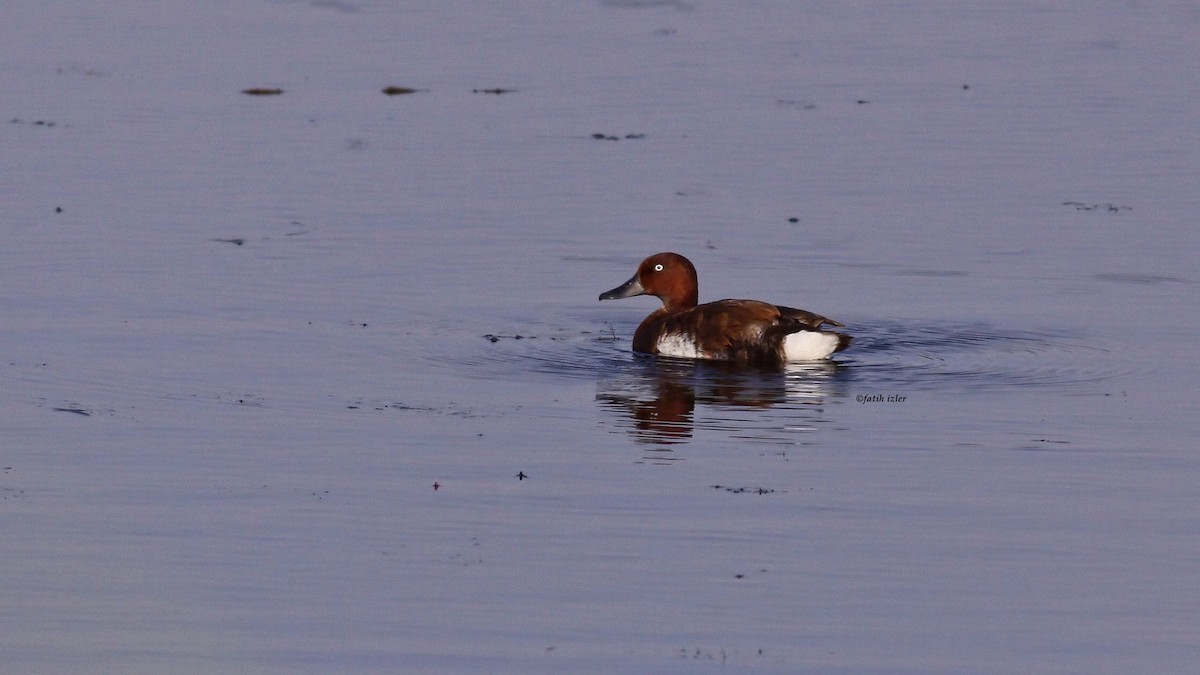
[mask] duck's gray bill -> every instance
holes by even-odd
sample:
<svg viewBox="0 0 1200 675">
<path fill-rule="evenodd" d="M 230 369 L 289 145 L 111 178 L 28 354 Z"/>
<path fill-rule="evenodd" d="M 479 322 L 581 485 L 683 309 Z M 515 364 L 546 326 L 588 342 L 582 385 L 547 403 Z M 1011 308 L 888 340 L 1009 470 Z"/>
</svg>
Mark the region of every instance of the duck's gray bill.
<svg viewBox="0 0 1200 675">
<path fill-rule="evenodd" d="M 631 279 L 618 287 L 603 293 L 599 295 L 599 300 L 618 299 L 626 298 L 644 294 L 645 290 L 641 284 L 636 273 Z"/>
</svg>

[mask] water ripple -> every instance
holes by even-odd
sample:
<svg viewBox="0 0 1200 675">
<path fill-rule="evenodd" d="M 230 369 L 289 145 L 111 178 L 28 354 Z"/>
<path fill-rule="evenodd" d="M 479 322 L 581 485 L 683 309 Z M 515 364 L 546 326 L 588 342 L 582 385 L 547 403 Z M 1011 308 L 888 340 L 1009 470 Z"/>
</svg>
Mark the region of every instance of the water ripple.
<svg viewBox="0 0 1200 675">
<path fill-rule="evenodd" d="M 856 339 L 850 349 L 837 356 L 835 373 L 827 374 L 832 380 L 899 385 L 925 390 L 953 390 L 1026 386 L 1067 386 L 1100 381 L 1132 371 L 1130 363 L 1108 350 L 1089 343 L 1085 337 L 1061 332 L 1003 329 L 981 323 L 878 321 L 855 324 L 849 329 Z M 628 348 L 634 325 L 621 325 L 588 332 L 536 328 L 521 334 L 499 332 L 482 336 L 472 355 L 458 361 L 494 377 L 504 370 L 515 376 L 532 371 L 562 377 L 593 379 L 647 368 Z M 707 377 L 728 376 L 731 367 L 707 363 Z M 800 366 L 792 366 L 788 372 L 799 372 Z M 649 359 L 661 363 L 672 360 Z"/>
<path fill-rule="evenodd" d="M 669 448 L 708 432 L 744 441 L 792 445 L 807 443 L 808 434 L 835 424 L 827 406 L 853 400 L 853 391 L 935 391 L 955 393 L 1043 387 L 1091 393 L 1094 384 L 1130 371 L 1129 363 L 1079 336 L 1047 331 L 1001 329 L 982 323 L 940 323 L 882 320 L 852 325 L 856 343 L 834 361 L 811 364 L 794 364 L 783 370 L 767 370 L 720 363 L 650 357 L 629 352 L 629 338 L 635 325 L 618 325 L 588 332 L 526 325 L 526 332 L 485 334 L 462 346 L 470 355 L 454 357 L 457 366 L 466 368 L 465 377 L 522 381 L 536 375 L 596 382 L 596 403 L 617 419 L 614 429 L 652 447 L 643 459 L 663 463 L 680 459 Z M 446 360 L 445 354 L 429 357 Z"/>
<path fill-rule="evenodd" d="M 1081 336 L 1046 331 L 1001 329 L 985 324 L 973 323 L 911 324 L 898 321 L 880 321 L 856 326 L 854 346 L 844 360 L 849 375 L 856 381 L 892 385 L 921 390 L 958 390 L 999 389 L 1028 386 L 1068 387 L 1105 380 L 1132 370 L 1131 364 L 1106 349 L 1091 345 Z"/>
</svg>

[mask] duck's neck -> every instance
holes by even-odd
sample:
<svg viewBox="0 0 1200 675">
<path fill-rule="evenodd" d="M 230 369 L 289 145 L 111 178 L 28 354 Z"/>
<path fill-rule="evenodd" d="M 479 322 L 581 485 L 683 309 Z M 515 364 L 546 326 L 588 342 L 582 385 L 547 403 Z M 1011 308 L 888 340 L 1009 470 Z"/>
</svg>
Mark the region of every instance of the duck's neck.
<svg viewBox="0 0 1200 675">
<path fill-rule="evenodd" d="M 693 284 L 690 290 L 666 295 L 661 298 L 663 302 L 664 308 L 667 312 L 677 312 L 687 310 L 698 306 L 698 288 Z"/>
</svg>

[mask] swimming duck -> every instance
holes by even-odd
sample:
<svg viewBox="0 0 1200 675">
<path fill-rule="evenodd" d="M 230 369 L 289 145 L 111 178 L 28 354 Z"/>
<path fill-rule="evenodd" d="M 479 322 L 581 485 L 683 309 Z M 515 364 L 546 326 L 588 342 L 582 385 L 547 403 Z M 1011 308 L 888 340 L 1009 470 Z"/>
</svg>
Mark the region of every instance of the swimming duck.
<svg viewBox="0 0 1200 675">
<path fill-rule="evenodd" d="M 694 264 L 678 253 L 664 252 L 647 257 L 627 283 L 599 295 L 599 301 L 646 295 L 658 297 L 664 304 L 643 320 L 634 333 L 632 348 L 635 352 L 677 357 L 777 366 L 786 362 L 822 360 L 849 347 L 852 337 L 846 334 L 823 330 L 821 326 L 844 327 L 841 323 L 808 311 L 751 300 L 726 299 L 698 305 L 698 279 Z"/>
</svg>

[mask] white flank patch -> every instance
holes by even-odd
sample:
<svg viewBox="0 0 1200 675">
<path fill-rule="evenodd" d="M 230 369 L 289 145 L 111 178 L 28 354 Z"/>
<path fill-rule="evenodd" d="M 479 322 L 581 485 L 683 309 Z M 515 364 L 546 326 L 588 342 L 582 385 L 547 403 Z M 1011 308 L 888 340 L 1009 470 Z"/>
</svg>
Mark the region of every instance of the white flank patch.
<svg viewBox="0 0 1200 675">
<path fill-rule="evenodd" d="M 694 340 L 685 335 L 677 334 L 666 334 L 659 338 L 656 345 L 659 354 L 667 356 L 686 358 L 703 358 L 698 350 Z"/>
<path fill-rule="evenodd" d="M 784 352 L 788 361 L 806 361 L 826 359 L 833 353 L 837 346 L 839 340 L 837 334 L 814 331 L 800 331 L 786 336 L 784 343 Z"/>
</svg>

